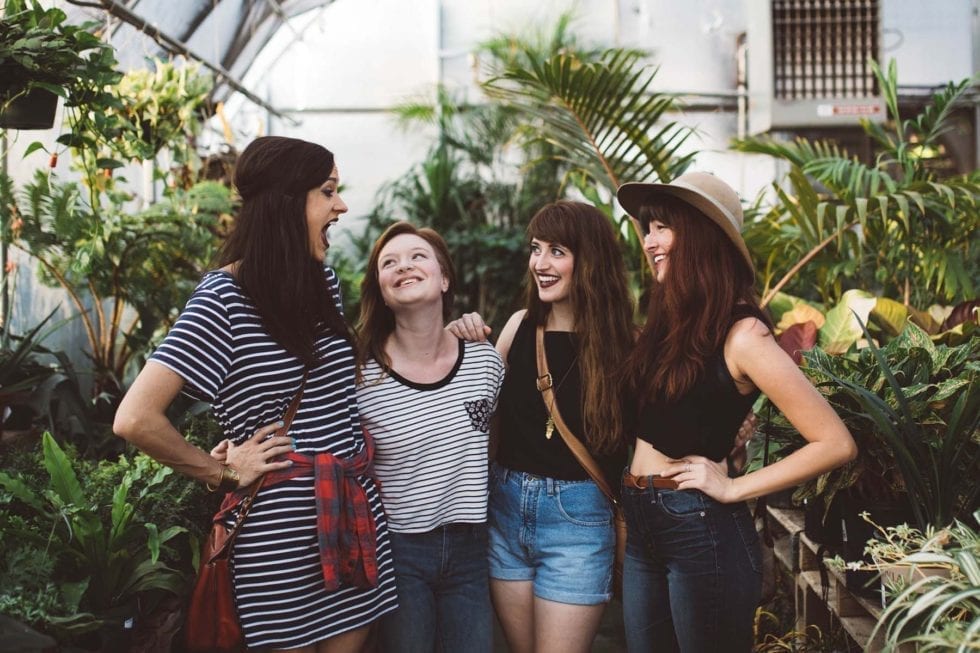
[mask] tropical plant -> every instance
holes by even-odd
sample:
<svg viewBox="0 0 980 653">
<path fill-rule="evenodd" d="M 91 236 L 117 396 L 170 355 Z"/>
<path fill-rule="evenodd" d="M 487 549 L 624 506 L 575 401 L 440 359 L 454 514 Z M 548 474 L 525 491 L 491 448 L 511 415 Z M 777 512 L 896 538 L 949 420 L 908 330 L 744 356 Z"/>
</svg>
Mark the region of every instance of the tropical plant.
<svg viewBox="0 0 980 653">
<path fill-rule="evenodd" d="M 852 355 L 830 356 L 819 347 L 804 353 L 806 373 L 840 415 L 858 443 L 860 452 L 857 460 L 801 486 L 797 499 L 823 494 L 825 505 L 829 506 L 835 493 L 848 486 L 869 499 L 907 497 L 917 527 L 922 531 L 930 525 L 941 527 L 968 514 L 976 505 L 980 487 L 975 481 L 975 471 L 980 465 L 980 393 L 976 392 L 980 369 L 980 337 L 973 337 L 955 347 L 934 344 L 924 331 L 910 322 L 899 336 L 880 348 L 874 343 L 864 323 L 860 323 L 868 346 Z"/>
<path fill-rule="evenodd" d="M 83 199 L 77 183 L 57 183 L 41 170 L 36 173 L 34 180 L 16 194 L 8 181 L 0 177 L 0 215 L 11 227 L 7 237 L 38 261 L 41 281 L 64 289 L 78 312 L 88 338 L 89 352 L 95 372 L 93 396 L 106 398 L 109 409 L 120 394 L 130 362 L 137 362 L 158 330 L 169 325 L 199 279 L 205 265 L 213 258 L 221 217 L 232 210 L 230 190 L 214 182 L 203 182 L 186 191 L 176 189 L 164 200 L 143 211 L 132 211 L 124 204 L 125 197 L 115 196 L 114 203 L 97 215 Z"/>
<path fill-rule="evenodd" d="M 46 615 L 51 625 L 76 634 L 99 628 L 123 607 L 129 610 L 128 616 L 135 614 L 137 597 L 158 592 L 179 595 L 185 587 L 185 574 L 166 565 L 160 557 L 172 540 L 186 530 L 180 526 L 172 526 L 161 531 L 155 523 L 135 519 L 141 504 L 163 484 L 172 471 L 144 456 L 124 463 L 126 470 L 113 488 L 107 513 L 87 482 L 84 490 L 70 458 L 49 433 L 42 435 L 43 462 L 49 478 L 45 487 L 36 489 L 23 476 L 0 472 L 0 529 L 6 542 L 19 542 L 17 553 L 7 555 L 8 577 L 11 573 L 9 556 L 52 559 L 49 579 L 59 587 L 58 596 L 51 597 L 47 582 L 37 578 L 37 585 L 50 597 L 42 604 L 56 610 L 59 606 L 71 610 L 59 618 Z M 10 604 L 15 587 L 5 586 L 0 590 L 0 604 Z"/>
<path fill-rule="evenodd" d="M 872 634 L 872 639 L 880 633 L 884 635 L 883 652 L 897 651 L 903 646 L 914 646 L 916 651 L 974 651 L 980 643 L 980 534 L 968 524 L 956 520 L 952 525 L 937 532 L 901 532 L 903 527 L 879 530 L 890 544 L 889 555 L 875 565 L 881 571 L 896 565 L 914 568 L 925 567 L 945 569 L 947 573 L 922 575 L 913 580 L 886 587 L 887 596 L 885 606 Z M 879 552 L 888 545 L 878 541 L 870 541 L 869 548 Z M 972 515 L 974 525 L 980 521 L 980 510 Z"/>
<path fill-rule="evenodd" d="M 111 46 L 99 40 L 91 31 L 98 25 L 94 22 L 81 25 L 68 24 L 65 12 L 57 8 L 45 8 L 36 0 L 7 0 L 4 5 L 0 32 L 0 102 L 5 104 L 35 88 L 41 88 L 66 98 L 75 97 L 86 89 L 86 82 L 106 69 L 111 71 L 115 61 Z"/>
<path fill-rule="evenodd" d="M 877 295 L 900 297 L 905 305 L 925 305 L 939 296 L 948 302 L 973 299 L 980 270 L 976 264 L 980 222 L 980 175 L 975 171 L 941 180 L 928 164 L 928 153 L 941 147 L 940 138 L 951 129 L 952 109 L 970 87 L 970 79 L 944 86 L 918 115 L 902 121 L 897 98 L 898 83 L 895 62 L 890 62 L 887 72 L 873 66 L 888 109 L 889 122 L 884 125 L 863 121 L 863 128 L 879 149 L 874 164 L 864 164 L 833 143 L 800 138 L 790 143 L 767 137 L 736 140 L 732 146 L 739 151 L 769 155 L 790 164 L 787 187 L 774 182 L 771 203 L 763 199 L 759 218 L 748 223 L 745 236 L 757 258 L 767 292 L 764 303 L 784 288 L 795 294 L 833 305 L 849 287 L 868 290 Z M 798 275 L 805 266 L 807 275 Z"/>
</svg>

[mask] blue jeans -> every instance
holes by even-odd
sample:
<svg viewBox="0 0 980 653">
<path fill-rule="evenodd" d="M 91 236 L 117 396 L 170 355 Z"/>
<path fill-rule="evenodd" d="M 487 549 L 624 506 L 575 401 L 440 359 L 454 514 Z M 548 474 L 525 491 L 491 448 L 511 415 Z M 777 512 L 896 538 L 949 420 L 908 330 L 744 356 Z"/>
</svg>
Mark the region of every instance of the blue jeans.
<svg viewBox="0 0 980 653">
<path fill-rule="evenodd" d="M 491 469 L 490 493 L 488 509 L 490 575 L 495 580 L 532 581 L 534 596 L 556 602 L 580 605 L 602 605 L 612 597 L 612 572 L 615 550 L 615 536 L 610 503 L 592 480 L 559 480 L 508 469 L 494 463 Z"/>
<path fill-rule="evenodd" d="M 679 651 L 683 653 L 738 653 L 751 651 L 753 617 L 761 594 L 761 553 L 757 534 L 746 503 L 722 504 L 696 490 L 636 489 L 624 486 L 622 499 L 629 532 L 624 565 L 624 617 L 628 652 L 635 653 L 655 651 Z"/>
<path fill-rule="evenodd" d="M 420 653 L 468 651 L 488 653 L 492 650 L 492 610 L 489 596 L 486 524 L 447 524 L 423 534 L 389 532 L 397 579 L 398 609 L 383 616 L 379 621 L 379 648 L 386 653 Z"/>
</svg>

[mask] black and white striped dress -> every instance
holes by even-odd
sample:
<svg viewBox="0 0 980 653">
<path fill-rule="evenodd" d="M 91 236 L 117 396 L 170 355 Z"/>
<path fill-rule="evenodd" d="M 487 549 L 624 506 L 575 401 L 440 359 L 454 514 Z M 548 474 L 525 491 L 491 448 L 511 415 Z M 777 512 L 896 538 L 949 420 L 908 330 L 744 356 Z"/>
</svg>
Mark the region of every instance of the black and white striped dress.
<svg viewBox="0 0 980 653">
<path fill-rule="evenodd" d="M 324 588 L 317 537 L 313 473 L 269 487 L 260 492 L 236 542 L 233 557 L 236 601 L 248 647 L 298 648 L 365 625 L 396 607 L 395 585 L 385 517 L 377 487 L 369 477 L 361 477 L 377 526 L 379 587 L 366 590 L 345 587 L 331 593 Z M 264 329 L 255 308 L 231 275 L 219 271 L 206 274 L 152 360 L 173 370 L 185 380 L 184 392 L 209 403 L 226 436 L 238 444 L 259 428 L 281 419 L 300 386 L 304 365 L 275 342 Z M 355 393 L 353 349 L 340 337 L 324 336 L 317 343 L 320 364 L 311 371 L 302 400 L 289 432 L 299 453 L 311 455 L 326 451 L 345 459 L 364 447 Z M 326 272 L 336 303 L 340 301 L 337 276 L 329 267 Z"/>
</svg>

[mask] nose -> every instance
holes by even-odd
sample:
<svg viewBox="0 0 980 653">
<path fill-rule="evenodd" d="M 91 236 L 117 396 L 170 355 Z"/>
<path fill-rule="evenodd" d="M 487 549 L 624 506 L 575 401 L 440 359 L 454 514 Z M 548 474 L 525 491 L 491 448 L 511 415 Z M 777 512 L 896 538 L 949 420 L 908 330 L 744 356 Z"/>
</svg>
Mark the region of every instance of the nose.
<svg viewBox="0 0 980 653">
<path fill-rule="evenodd" d="M 645 250 L 649 251 L 655 248 L 656 244 L 655 239 L 652 232 L 647 232 L 643 238 L 643 246 Z"/>
<path fill-rule="evenodd" d="M 335 209 L 338 213 L 342 214 L 348 212 L 348 207 L 344 201 L 338 196 L 338 201 L 336 205 L 335 204 Z"/>
<path fill-rule="evenodd" d="M 415 266 L 414 265 L 410 258 L 406 260 L 400 261 L 396 267 L 398 271 L 403 271 L 411 268 Z"/>
</svg>

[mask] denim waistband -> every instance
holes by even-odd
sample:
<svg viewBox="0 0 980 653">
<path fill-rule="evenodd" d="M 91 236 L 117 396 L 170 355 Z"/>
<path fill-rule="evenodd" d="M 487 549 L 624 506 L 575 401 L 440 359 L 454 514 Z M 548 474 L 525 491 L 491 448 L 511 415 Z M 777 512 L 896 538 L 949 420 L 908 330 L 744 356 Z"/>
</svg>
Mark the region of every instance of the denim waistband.
<svg viewBox="0 0 980 653">
<path fill-rule="evenodd" d="M 534 483 L 541 483 L 547 486 L 548 490 L 550 491 L 557 487 L 565 486 L 575 484 L 594 484 L 593 479 L 579 479 L 571 480 L 559 479 L 508 468 L 493 462 L 493 467 L 495 472 L 501 480 L 505 482 L 514 476 L 523 482 Z"/>
</svg>

